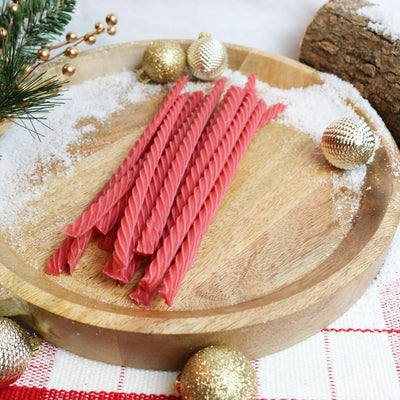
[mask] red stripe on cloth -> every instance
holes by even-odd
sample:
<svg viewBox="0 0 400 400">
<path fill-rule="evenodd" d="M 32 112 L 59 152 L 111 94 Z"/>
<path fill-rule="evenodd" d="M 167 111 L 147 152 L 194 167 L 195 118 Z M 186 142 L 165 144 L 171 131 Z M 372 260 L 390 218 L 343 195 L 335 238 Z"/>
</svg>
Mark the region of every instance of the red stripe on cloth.
<svg viewBox="0 0 400 400">
<path fill-rule="evenodd" d="M 256 360 L 252 360 L 251 363 L 256 372 L 257 378 L 258 387 L 260 390 L 260 363 L 259 359 L 254 359 Z"/>
<path fill-rule="evenodd" d="M 119 379 L 117 387 L 117 391 L 122 393 L 125 380 L 126 372 L 126 367 L 121 367 Z"/>
<path fill-rule="evenodd" d="M 363 329 L 359 328 L 326 328 L 322 330 L 322 332 L 345 333 L 377 333 L 398 334 L 400 333 L 400 329 L 371 329 L 367 328 Z"/>
<path fill-rule="evenodd" d="M 11 386 L 0 390 L 0 400 L 79 400 L 178 400 L 178 397 L 172 395 L 168 396 L 164 395 L 150 395 L 130 393 L 103 392 L 95 392 L 93 391 L 89 392 L 83 391 L 47 389 L 45 388 L 30 387 L 24 386 Z"/>
<path fill-rule="evenodd" d="M 41 388 L 31 387 L 33 388 L 22 386 L 23 387 L 13 386 L 0 390 L 0 400 L 178 400 L 182 399 L 173 395 L 168 396 L 164 395 L 125 393 L 107 392 L 90 392 L 69 390 L 71 391 Z M 286 398 L 258 398 L 258 400 L 313 400 L 312 398 L 308 399 L 290 398 L 284 397 Z"/>
<path fill-rule="evenodd" d="M 335 382 L 331 357 L 330 346 L 329 342 L 328 333 L 327 332 L 323 332 L 324 342 L 325 353 L 327 364 L 327 369 L 330 388 L 331 394 L 331 399 L 334 400 L 336 399 L 336 387 Z"/>
</svg>

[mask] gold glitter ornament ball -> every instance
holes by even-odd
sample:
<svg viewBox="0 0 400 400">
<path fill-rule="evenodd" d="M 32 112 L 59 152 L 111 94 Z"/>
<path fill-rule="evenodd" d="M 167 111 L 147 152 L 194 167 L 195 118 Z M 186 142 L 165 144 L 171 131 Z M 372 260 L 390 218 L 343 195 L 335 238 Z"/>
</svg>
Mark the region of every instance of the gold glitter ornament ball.
<svg viewBox="0 0 400 400">
<path fill-rule="evenodd" d="M 160 83 L 172 82 L 180 78 L 183 73 L 185 67 L 186 61 L 185 53 L 180 44 L 173 40 L 164 39 L 154 41 L 148 46 L 144 52 L 142 62 L 142 67 L 145 74 L 153 81 Z"/>
<path fill-rule="evenodd" d="M 220 77 L 226 69 L 228 60 L 227 51 L 224 45 L 215 39 L 207 32 L 201 32 L 199 38 L 190 45 L 187 51 L 187 65 L 192 75 L 198 79 L 205 81 L 211 81 Z"/>
<path fill-rule="evenodd" d="M 334 166 L 341 169 L 353 169 L 364 165 L 372 155 L 375 147 L 375 135 L 365 121 L 360 118 L 349 118 L 345 117 L 338 120 L 329 125 L 324 131 L 321 142 L 321 148 L 324 155 L 328 162 Z"/>
<path fill-rule="evenodd" d="M 211 346 L 203 349 L 194 354 L 187 362 L 177 380 L 177 387 L 181 395 L 183 400 L 255 400 L 257 395 L 258 387 L 256 372 L 248 359 L 241 352 L 222 346 Z"/>
<path fill-rule="evenodd" d="M 32 355 L 32 348 L 28 334 L 14 321 L 8 318 L 0 317 L 0 388 L 9 385 L 15 381 L 21 376 L 28 366 Z"/>
</svg>

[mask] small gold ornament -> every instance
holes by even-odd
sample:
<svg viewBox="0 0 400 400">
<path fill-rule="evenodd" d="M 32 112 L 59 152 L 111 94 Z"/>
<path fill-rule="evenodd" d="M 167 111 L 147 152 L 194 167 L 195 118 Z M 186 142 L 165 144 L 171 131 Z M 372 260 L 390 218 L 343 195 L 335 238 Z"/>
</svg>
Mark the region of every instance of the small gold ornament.
<svg viewBox="0 0 400 400">
<path fill-rule="evenodd" d="M 108 26 L 107 31 L 108 34 L 112 36 L 116 34 L 117 30 L 115 26 Z"/>
<path fill-rule="evenodd" d="M 0 39 L 3 40 L 7 40 L 8 38 L 8 32 L 6 28 L 2 27 L 0 27 Z"/>
<path fill-rule="evenodd" d="M 33 353 L 40 349 L 40 340 L 35 336 L 31 337 L 14 321 L 8 318 L 0 317 L 0 388 L 9 385 L 15 381 L 21 376 L 28 366 L 30 362 Z"/>
<path fill-rule="evenodd" d="M 49 59 L 50 55 L 50 51 L 49 49 L 44 47 L 45 48 L 41 48 L 38 52 L 38 59 L 41 61 L 47 61 Z"/>
<path fill-rule="evenodd" d="M 18 11 L 18 5 L 15 3 L 10 3 L 8 7 L 8 11 L 14 13 L 15 15 Z"/>
<path fill-rule="evenodd" d="M 255 400 L 257 395 L 258 387 L 256 372 L 248 359 L 241 352 L 222 346 L 211 346 L 203 349 L 194 354 L 187 362 L 177 380 L 177 388 L 181 395 L 183 400 Z"/>
<path fill-rule="evenodd" d="M 341 169 L 353 169 L 365 164 L 372 155 L 375 147 L 375 135 L 365 121 L 360 118 L 341 118 L 328 126 L 324 131 L 321 142 L 321 148 L 324 155 L 328 162 L 334 166 Z"/>
<path fill-rule="evenodd" d="M 73 43 L 77 41 L 78 39 L 78 37 L 76 33 L 74 32 L 68 32 L 66 35 L 66 41 L 69 43 Z"/>
<path fill-rule="evenodd" d="M 196 41 L 192 42 L 187 51 L 187 61 L 188 67 L 192 75 L 198 79 L 206 81 L 211 81 L 220 77 L 227 68 L 227 52 L 225 46 L 214 38 L 207 32 L 202 32 Z"/>
<path fill-rule="evenodd" d="M 62 69 L 62 73 L 67 76 L 72 76 L 75 72 L 75 67 L 73 65 L 69 64 L 65 64 Z"/>
<path fill-rule="evenodd" d="M 71 46 L 67 48 L 66 49 L 64 53 L 67 57 L 72 58 L 76 58 L 78 54 L 78 49 L 76 47 L 72 46 Z"/>
<path fill-rule="evenodd" d="M 93 34 L 86 34 L 85 36 L 84 34 L 84 39 L 85 43 L 89 45 L 93 45 L 96 41 L 96 36 Z"/>
<path fill-rule="evenodd" d="M 104 31 L 106 27 L 104 23 L 102 22 L 97 22 L 95 25 L 95 27 L 96 33 L 100 33 L 104 32 Z"/>
<path fill-rule="evenodd" d="M 179 78 L 183 73 L 185 67 L 186 59 L 185 53 L 180 44 L 173 40 L 163 39 L 151 42 L 144 52 L 142 62 L 142 69 L 139 73 L 139 78 L 142 82 L 146 82 L 146 76 L 152 80 L 159 83 L 173 82 Z"/>
<path fill-rule="evenodd" d="M 114 14 L 108 14 L 106 17 L 106 23 L 109 25 L 116 25 L 118 21 L 118 19 L 116 15 Z"/>
</svg>

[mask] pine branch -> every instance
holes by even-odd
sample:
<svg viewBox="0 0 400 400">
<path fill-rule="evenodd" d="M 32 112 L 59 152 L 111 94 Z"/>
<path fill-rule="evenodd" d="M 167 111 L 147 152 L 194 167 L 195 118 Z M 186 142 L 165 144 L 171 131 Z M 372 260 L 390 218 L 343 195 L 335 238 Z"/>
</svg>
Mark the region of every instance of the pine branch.
<svg viewBox="0 0 400 400">
<path fill-rule="evenodd" d="M 3 2 L 0 11 L 0 27 L 6 28 L 8 32 L 7 38 L 2 40 L 1 47 L 0 72 L 0 118 L 16 120 L 30 132 L 40 137 L 32 121 L 41 122 L 44 118 L 43 114 L 62 103 L 56 99 L 60 94 L 60 90 L 67 81 L 59 81 L 57 77 L 45 77 L 45 73 L 34 74 L 32 67 L 37 55 L 38 49 L 61 34 L 71 18 L 75 8 L 75 0 L 26 0 L 18 3 L 17 11 L 9 10 L 7 3 Z M 25 121 L 32 125 L 31 129 Z"/>
<path fill-rule="evenodd" d="M 60 95 L 60 90 L 65 82 L 60 80 L 55 76 L 44 78 L 45 72 L 32 76 L 28 76 L 16 80 L 14 85 L 5 85 L 0 100 L 0 116 L 5 116 L 10 119 L 17 118 L 27 118 L 22 114 L 26 114 L 28 110 L 30 114 L 42 113 L 52 109 L 54 104 L 61 104 L 61 102 L 56 102 L 52 100 Z"/>
<path fill-rule="evenodd" d="M 12 35 L 10 35 L 9 45 L 14 48 L 18 48 L 24 53 L 32 58 L 36 57 L 38 48 L 54 39 L 62 33 L 65 27 L 69 22 L 75 9 L 76 0 L 26 0 L 18 3 L 18 8 L 16 13 L 10 12 L 6 4 L 3 3 L 0 20 L 0 26 L 9 26 L 12 17 Z"/>
<path fill-rule="evenodd" d="M 79 37 L 72 32 L 66 35 L 66 41 L 53 45 L 49 42 L 59 36 L 71 19 L 75 8 L 76 0 L 20 0 L 17 4 L 1 2 L 0 10 L 0 120 L 8 119 L 23 127 L 40 139 L 40 133 L 36 130 L 34 121 L 44 125 L 45 113 L 62 103 L 58 98 L 60 91 L 67 81 L 60 81 L 57 76 L 50 77 L 45 72 L 39 73 L 44 64 L 64 55 L 74 58 L 78 52 L 77 47 L 84 43 L 93 44 L 96 40 L 96 35 L 106 31 L 109 35 L 114 35 L 116 31 L 115 25 L 119 19 L 113 14 L 107 15 L 106 20 L 108 26 L 100 22 L 96 23 L 93 31 Z M 74 73 L 74 67 L 66 64 L 61 71 L 67 76 Z M 69 45 L 65 50 L 50 57 L 50 51 Z"/>
</svg>

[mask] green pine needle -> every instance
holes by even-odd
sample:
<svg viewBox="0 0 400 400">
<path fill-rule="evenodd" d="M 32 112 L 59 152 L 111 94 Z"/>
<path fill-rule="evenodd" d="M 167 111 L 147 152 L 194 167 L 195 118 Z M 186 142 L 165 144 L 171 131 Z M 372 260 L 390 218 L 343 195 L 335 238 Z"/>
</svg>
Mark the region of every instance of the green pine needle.
<svg viewBox="0 0 400 400">
<path fill-rule="evenodd" d="M 45 73 L 35 73 L 29 69 L 36 57 L 39 49 L 61 34 L 71 19 L 75 8 L 76 0 L 23 0 L 18 3 L 18 9 L 16 13 L 9 9 L 8 2 L 3 2 L 0 8 L 0 27 L 8 29 L 8 40 L 1 43 L 0 73 L 0 118 L 12 120 L 22 126 L 39 138 L 40 136 L 33 121 L 43 123 L 45 113 L 62 103 L 57 98 L 60 94 L 60 90 L 67 81 L 59 81 L 57 77 L 45 77 Z"/>
</svg>

